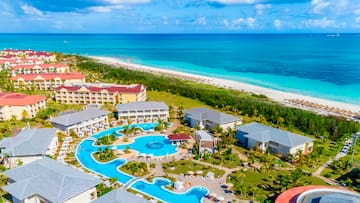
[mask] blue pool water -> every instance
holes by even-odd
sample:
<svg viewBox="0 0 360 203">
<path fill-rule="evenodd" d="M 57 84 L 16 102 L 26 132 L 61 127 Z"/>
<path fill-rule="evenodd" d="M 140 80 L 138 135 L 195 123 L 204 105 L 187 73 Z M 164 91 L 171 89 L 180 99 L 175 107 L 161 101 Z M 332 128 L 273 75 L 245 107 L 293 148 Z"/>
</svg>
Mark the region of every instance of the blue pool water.
<svg viewBox="0 0 360 203">
<path fill-rule="evenodd" d="M 151 196 L 165 202 L 178 203 L 182 203 L 201 202 L 201 200 L 208 192 L 207 188 L 201 187 L 194 187 L 188 191 L 184 193 L 175 193 L 163 188 L 167 185 L 172 184 L 169 180 L 161 178 L 155 178 L 152 183 L 150 183 L 146 181 L 141 180 L 136 182 L 132 185 L 132 189 L 133 189 L 146 194 L 146 195 Z"/>
<path fill-rule="evenodd" d="M 135 138 L 134 142 L 130 144 L 118 145 L 117 148 L 123 150 L 128 146 L 132 149 L 138 151 L 139 153 L 152 154 L 155 156 L 163 156 L 172 154 L 176 153 L 176 145 L 172 145 L 168 139 L 165 136 L 161 135 L 154 135 L 150 136 L 147 136 Z M 151 147 L 151 143 L 152 145 L 154 143 L 159 144 L 162 146 L 158 148 L 156 147 Z"/>
<path fill-rule="evenodd" d="M 172 145 L 166 137 L 162 135 L 152 135 L 135 138 L 133 143 L 111 146 L 98 146 L 94 145 L 95 140 L 109 134 L 112 134 L 124 128 L 122 125 L 114 128 L 108 129 L 93 135 L 88 139 L 84 139 L 78 146 L 76 150 L 76 158 L 83 167 L 93 172 L 109 178 L 116 178 L 119 183 L 125 184 L 134 178 L 134 177 L 117 169 L 127 162 L 125 159 L 116 159 L 106 163 L 98 163 L 91 155 L 99 150 L 99 149 L 107 147 L 115 147 L 118 149 L 125 149 L 127 145 L 132 149 L 137 151 L 140 153 L 152 154 L 155 156 L 162 156 L 176 153 L 176 146 Z M 140 192 L 165 202 L 178 203 L 186 202 L 187 203 L 199 203 L 208 192 L 207 188 L 199 187 L 194 187 L 190 189 L 185 193 L 174 193 L 163 187 L 172 183 L 169 179 L 158 178 L 154 179 L 154 183 L 149 183 L 143 180 L 139 180 L 132 184 L 132 188 Z M 145 131 L 154 129 L 158 123 L 149 123 L 147 124 L 132 124 L 131 127 L 142 127 Z M 117 132 L 117 137 L 121 137 L 123 135 Z M 153 144 L 157 146 L 157 147 L 150 146 Z"/>
</svg>

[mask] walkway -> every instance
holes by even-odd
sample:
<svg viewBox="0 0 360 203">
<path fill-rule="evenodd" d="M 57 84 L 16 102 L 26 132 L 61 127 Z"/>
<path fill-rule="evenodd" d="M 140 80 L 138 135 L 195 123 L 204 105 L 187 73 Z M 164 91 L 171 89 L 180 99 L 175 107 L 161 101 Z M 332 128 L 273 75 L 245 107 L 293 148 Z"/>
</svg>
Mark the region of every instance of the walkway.
<svg viewBox="0 0 360 203">
<path fill-rule="evenodd" d="M 144 179 L 141 177 L 135 177 L 133 178 L 126 183 L 122 186 L 122 189 L 126 189 L 125 190 L 129 188 L 133 183 L 141 179 Z"/>
</svg>

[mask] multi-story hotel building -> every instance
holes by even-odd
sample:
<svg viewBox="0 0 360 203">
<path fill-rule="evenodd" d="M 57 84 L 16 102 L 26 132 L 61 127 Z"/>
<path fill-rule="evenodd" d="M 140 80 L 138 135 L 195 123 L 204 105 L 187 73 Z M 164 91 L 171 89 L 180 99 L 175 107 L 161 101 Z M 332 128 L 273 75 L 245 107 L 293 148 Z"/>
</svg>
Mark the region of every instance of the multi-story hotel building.
<svg viewBox="0 0 360 203">
<path fill-rule="evenodd" d="M 32 89 L 47 90 L 53 90 L 57 87 L 65 83 L 80 82 L 85 82 L 85 76 L 80 73 L 74 72 L 72 73 L 50 73 L 28 74 L 23 74 L 12 77 L 11 79 L 13 82 L 14 88 Z"/>
<path fill-rule="evenodd" d="M 110 104 L 114 105 L 120 103 L 126 103 L 146 100 L 146 86 L 141 84 L 123 85 L 119 85 L 99 83 L 74 83 L 72 84 L 65 84 L 60 86 L 55 89 L 55 98 L 57 102 L 67 104 Z"/>
<path fill-rule="evenodd" d="M 109 112 L 100 109 L 94 108 L 89 108 L 83 111 L 73 112 L 66 112 L 60 115 L 49 120 L 53 126 L 57 128 L 67 134 L 70 134 L 72 130 L 79 136 L 81 137 L 86 134 L 90 135 L 98 130 L 102 130 L 105 128 L 109 127 L 108 122 L 108 116 Z"/>
<path fill-rule="evenodd" d="M 118 104 L 116 108 L 118 120 L 122 121 L 123 122 L 127 122 L 129 119 L 133 122 L 152 122 L 160 120 L 165 121 L 167 121 L 169 117 L 169 108 L 165 103 L 161 102 L 131 102 L 133 103 L 122 104 Z"/>
<path fill-rule="evenodd" d="M 30 74 L 49 73 L 65 73 L 69 72 L 69 68 L 67 64 L 32 64 L 30 65 L 18 65 L 12 66 L 10 67 L 12 76 L 14 76 L 20 74 Z"/>
<path fill-rule="evenodd" d="M 42 51 L 38 52 L 33 50 L 20 50 L 6 49 L 0 52 L 0 59 L 19 59 L 23 58 L 30 59 L 41 60 L 49 62 L 53 62 L 56 61 L 56 55 L 49 52 Z"/>
<path fill-rule="evenodd" d="M 24 59 L 12 59 L 8 60 L 4 59 L 2 60 L 0 60 L 0 68 L 7 68 L 12 66 L 25 65 L 31 65 L 41 64 L 45 63 L 41 60 Z"/>
<path fill-rule="evenodd" d="M 26 115 L 27 118 L 32 118 L 36 116 L 37 112 L 41 109 L 47 108 L 46 107 L 46 97 L 41 95 L 28 95 L 16 93 L 0 93 L 0 120 L 9 120 L 13 118 L 14 117 L 17 119 L 23 119 L 23 116 Z M 25 111 L 27 112 L 26 114 L 23 112 Z"/>
</svg>

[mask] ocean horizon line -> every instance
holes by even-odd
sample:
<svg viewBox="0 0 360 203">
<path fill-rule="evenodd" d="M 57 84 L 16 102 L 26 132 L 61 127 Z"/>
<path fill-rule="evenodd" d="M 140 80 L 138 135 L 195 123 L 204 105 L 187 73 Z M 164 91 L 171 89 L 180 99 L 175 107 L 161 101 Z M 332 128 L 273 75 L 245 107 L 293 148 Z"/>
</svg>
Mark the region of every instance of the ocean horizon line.
<svg viewBox="0 0 360 203">
<path fill-rule="evenodd" d="M 178 33 L 179 32 L 159 33 L 114 33 L 98 32 L 100 33 L 94 32 L 83 33 L 79 32 L 63 32 L 65 33 L 60 32 L 56 33 L 47 32 L 31 33 L 33 32 L 25 33 L 0 33 L 0 35 L 245 35 L 260 35 L 258 36 L 264 35 L 262 36 L 271 35 L 300 35 L 298 36 L 307 35 L 323 35 L 329 34 L 350 35 L 356 35 L 360 34 L 360 32 L 339 32 L 333 31 L 335 32 L 308 32 L 304 33 L 290 32 L 282 32 L 256 33 L 258 32 L 250 33 L 241 33 L 233 32 L 235 33 L 214 32 L 204 33 L 200 32 Z"/>
</svg>

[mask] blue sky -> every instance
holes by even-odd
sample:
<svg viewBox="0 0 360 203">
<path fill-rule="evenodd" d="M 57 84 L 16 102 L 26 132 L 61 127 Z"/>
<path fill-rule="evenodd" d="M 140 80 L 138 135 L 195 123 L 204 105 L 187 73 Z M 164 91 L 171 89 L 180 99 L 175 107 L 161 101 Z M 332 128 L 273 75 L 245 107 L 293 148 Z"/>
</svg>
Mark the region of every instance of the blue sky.
<svg viewBox="0 0 360 203">
<path fill-rule="evenodd" d="M 360 32 L 360 0 L 1 0 L 0 9 L 0 32 L 27 32 L 61 33 L 65 32 L 72 33 L 255 33 L 292 32 L 296 33 L 309 32 Z"/>
</svg>

